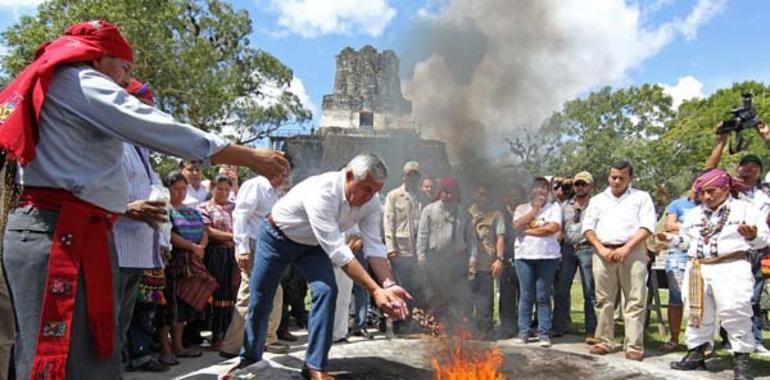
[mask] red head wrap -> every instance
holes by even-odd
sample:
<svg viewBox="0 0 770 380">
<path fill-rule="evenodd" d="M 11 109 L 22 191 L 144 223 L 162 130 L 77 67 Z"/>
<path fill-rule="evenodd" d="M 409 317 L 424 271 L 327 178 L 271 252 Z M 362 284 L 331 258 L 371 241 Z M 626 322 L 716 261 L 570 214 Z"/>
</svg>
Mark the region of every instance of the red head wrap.
<svg viewBox="0 0 770 380">
<path fill-rule="evenodd" d="M 136 97 L 148 101 L 152 105 L 154 105 L 154 96 L 149 84 L 144 84 L 134 79 L 131 79 L 126 89 L 127 92 Z"/>
<path fill-rule="evenodd" d="M 104 21 L 90 21 L 76 24 L 66 29 L 63 35 L 55 40 L 43 44 L 36 52 L 34 61 L 27 66 L 7 87 L 0 92 L 0 148 L 4 149 L 8 157 L 25 164 L 34 159 L 38 135 L 37 130 L 39 117 L 47 89 L 58 65 L 69 63 L 94 61 L 106 55 L 133 61 L 132 49 L 116 27 Z"/>
<path fill-rule="evenodd" d="M 442 177 L 439 182 L 438 191 L 449 192 L 459 192 L 459 182 L 456 178 L 450 177 Z"/>
<path fill-rule="evenodd" d="M 697 195 L 705 188 L 710 187 L 727 187 L 731 190 L 735 190 L 741 192 L 747 190 L 746 185 L 738 179 L 734 178 L 729 174 L 723 170 L 718 168 L 713 168 L 701 174 L 694 182 L 692 188 L 693 192 Z"/>
</svg>

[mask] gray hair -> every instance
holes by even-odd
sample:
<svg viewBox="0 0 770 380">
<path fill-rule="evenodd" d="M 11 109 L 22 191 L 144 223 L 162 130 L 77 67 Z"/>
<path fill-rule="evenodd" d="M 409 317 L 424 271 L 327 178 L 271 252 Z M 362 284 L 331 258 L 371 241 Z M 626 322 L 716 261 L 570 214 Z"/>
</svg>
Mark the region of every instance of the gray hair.
<svg viewBox="0 0 770 380">
<path fill-rule="evenodd" d="M 370 172 L 378 182 L 384 182 L 386 179 L 388 174 L 388 170 L 382 159 L 370 154 L 360 154 L 352 159 L 345 168 L 352 171 L 353 175 L 356 180 L 364 180 L 367 176 Z"/>
</svg>

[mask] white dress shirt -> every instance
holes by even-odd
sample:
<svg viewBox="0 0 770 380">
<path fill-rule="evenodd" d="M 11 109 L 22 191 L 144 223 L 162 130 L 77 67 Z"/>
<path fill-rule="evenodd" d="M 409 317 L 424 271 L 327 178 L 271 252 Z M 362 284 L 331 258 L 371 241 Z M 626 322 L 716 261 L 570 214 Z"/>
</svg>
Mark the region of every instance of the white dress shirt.
<svg viewBox="0 0 770 380">
<path fill-rule="evenodd" d="M 270 212 L 273 206 L 279 200 L 279 193 L 275 190 L 270 182 L 266 177 L 258 176 L 245 181 L 241 186 L 235 200 L 235 207 L 233 211 L 233 233 L 236 254 L 252 253 L 249 244 L 249 239 L 255 239 L 264 220 Z"/>
<path fill-rule="evenodd" d="M 522 234 L 516 237 L 514 250 L 516 259 L 557 259 L 561 257 L 561 250 L 560 245 L 556 237 L 557 233 L 547 236 L 533 236 Z M 555 223 L 562 226 L 562 209 L 559 203 L 549 202 L 537 213 L 530 224 L 542 227 L 549 223 Z M 532 209 L 531 203 L 526 203 L 516 207 L 513 218 L 518 219 Z"/>
<path fill-rule="evenodd" d="M 329 256 L 334 265 L 342 266 L 355 258 L 347 244 L 343 232 L 358 224 L 364 244 L 364 254 L 369 257 L 386 257 L 386 249 L 382 241 L 380 230 L 381 206 L 380 195 L 376 195 L 361 207 L 352 207 L 344 195 L 345 170 L 339 172 L 330 172 L 311 177 L 299 183 L 275 204 L 271 213 L 273 220 L 286 237 L 297 243 L 314 246 L 319 244 Z"/>
<path fill-rule="evenodd" d="M 762 213 L 766 215 L 770 212 L 770 196 L 764 191 L 755 187 L 754 189 L 740 193 L 739 198 L 747 201 L 755 206 Z"/>
<path fill-rule="evenodd" d="M 689 257 L 699 257 L 698 253 L 700 249 L 701 256 L 707 258 L 712 256 L 712 249 L 710 243 L 716 242 L 716 250 L 717 256 L 727 255 L 731 253 L 753 249 L 757 250 L 767 246 L 770 241 L 770 230 L 765 221 L 765 214 L 754 205 L 746 201 L 729 197 L 722 205 L 712 212 L 703 204 L 690 210 L 686 215 L 678 237 L 671 243 L 683 250 L 687 250 Z M 726 207 L 730 208 L 726 223 L 720 232 L 710 237 L 708 244 L 700 232 L 706 222 L 716 226 L 721 214 L 721 210 Z M 752 240 L 748 240 L 738 233 L 738 226 L 743 223 L 757 227 L 757 236 Z"/>
<path fill-rule="evenodd" d="M 195 207 L 201 204 L 206 201 L 209 193 L 208 188 L 210 187 L 204 186 L 202 182 L 197 190 L 193 186 L 188 183 L 187 190 L 187 194 L 184 200 L 183 199 L 183 204 L 188 207 Z"/>
<path fill-rule="evenodd" d="M 605 245 L 617 245 L 624 244 L 634 236 L 640 228 L 644 228 L 651 233 L 655 233 L 656 217 L 653 201 L 649 193 L 629 187 L 619 198 L 613 195 L 610 187 L 592 198 L 586 210 L 585 218 L 582 225 L 582 235 L 591 230 L 595 232 L 600 242 Z"/>
</svg>

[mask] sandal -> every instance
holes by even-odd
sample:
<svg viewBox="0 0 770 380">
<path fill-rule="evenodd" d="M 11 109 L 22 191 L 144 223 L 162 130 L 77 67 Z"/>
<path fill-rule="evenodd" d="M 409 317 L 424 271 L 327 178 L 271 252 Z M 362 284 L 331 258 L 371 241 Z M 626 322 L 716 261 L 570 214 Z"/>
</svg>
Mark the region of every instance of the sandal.
<svg viewBox="0 0 770 380">
<path fill-rule="evenodd" d="M 677 343 L 672 341 L 668 341 L 660 346 L 659 349 L 664 352 L 670 352 L 675 351 L 678 345 Z"/>
<path fill-rule="evenodd" d="M 177 353 L 175 353 L 175 356 L 179 358 L 196 358 L 202 356 L 202 352 L 199 350 L 186 348 L 181 351 Z"/>
<path fill-rule="evenodd" d="M 170 366 L 179 365 L 180 363 L 173 354 L 171 356 L 167 358 L 161 357 L 159 357 L 158 362 L 167 366 Z"/>
</svg>

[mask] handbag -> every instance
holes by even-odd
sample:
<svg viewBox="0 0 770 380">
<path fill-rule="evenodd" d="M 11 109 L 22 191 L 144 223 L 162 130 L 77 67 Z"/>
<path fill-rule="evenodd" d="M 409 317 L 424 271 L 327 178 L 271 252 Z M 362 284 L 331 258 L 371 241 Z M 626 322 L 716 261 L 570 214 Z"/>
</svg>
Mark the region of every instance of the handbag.
<svg viewBox="0 0 770 380">
<path fill-rule="evenodd" d="M 176 288 L 176 295 L 198 312 L 203 311 L 215 291 L 219 288 L 219 284 L 214 277 L 210 275 L 199 259 L 195 258 L 191 254 L 182 277 L 178 280 Z"/>
</svg>

